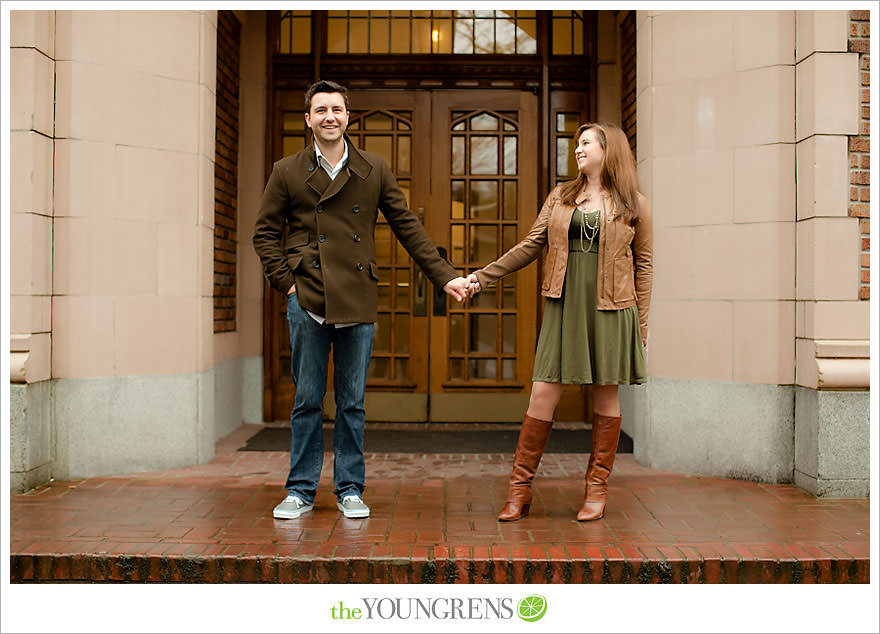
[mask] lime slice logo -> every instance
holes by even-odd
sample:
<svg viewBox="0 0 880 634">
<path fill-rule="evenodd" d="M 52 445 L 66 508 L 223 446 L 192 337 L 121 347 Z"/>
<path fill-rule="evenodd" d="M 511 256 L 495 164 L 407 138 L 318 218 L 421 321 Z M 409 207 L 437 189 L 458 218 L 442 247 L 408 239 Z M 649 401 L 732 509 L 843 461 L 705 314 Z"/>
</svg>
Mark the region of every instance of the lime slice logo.
<svg viewBox="0 0 880 634">
<path fill-rule="evenodd" d="M 539 620 L 545 615 L 547 608 L 547 602 L 544 596 L 538 595 L 529 595 L 520 600 L 518 604 L 518 615 L 523 621 L 530 622 L 534 622 Z"/>
</svg>

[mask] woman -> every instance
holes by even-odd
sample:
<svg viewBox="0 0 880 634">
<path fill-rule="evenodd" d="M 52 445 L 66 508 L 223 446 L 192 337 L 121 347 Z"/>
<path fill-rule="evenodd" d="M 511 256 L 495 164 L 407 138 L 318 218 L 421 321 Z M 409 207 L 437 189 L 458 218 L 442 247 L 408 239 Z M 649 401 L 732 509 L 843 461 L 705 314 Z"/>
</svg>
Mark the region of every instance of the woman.
<svg viewBox="0 0 880 634">
<path fill-rule="evenodd" d="M 578 177 L 556 187 L 549 195 L 528 235 L 499 259 L 468 276 L 470 295 L 536 259 L 544 246 L 548 246 L 541 294 L 546 298 L 542 326 L 538 340 L 529 406 L 521 427 L 511 476 L 507 502 L 498 519 L 507 522 L 528 516 L 531 499 L 531 483 L 549 437 L 555 408 L 562 394 L 562 384 L 592 384 L 594 408 L 591 451 L 585 476 L 585 498 L 576 518 L 580 521 L 600 519 L 605 514 L 607 482 L 613 466 L 621 425 L 618 385 L 643 383 L 646 378 L 644 350 L 648 331 L 648 318 L 652 281 L 652 222 L 650 206 L 639 190 L 635 161 L 624 132 L 614 124 L 582 124 L 575 134 Z"/>
</svg>

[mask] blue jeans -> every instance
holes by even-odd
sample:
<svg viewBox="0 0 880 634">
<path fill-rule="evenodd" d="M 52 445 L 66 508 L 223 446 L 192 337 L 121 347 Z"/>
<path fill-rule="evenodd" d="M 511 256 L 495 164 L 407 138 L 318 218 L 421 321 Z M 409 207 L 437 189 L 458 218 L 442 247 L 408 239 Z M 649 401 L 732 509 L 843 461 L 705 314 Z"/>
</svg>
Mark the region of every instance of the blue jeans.
<svg viewBox="0 0 880 634">
<path fill-rule="evenodd" d="M 291 372 L 296 391 L 291 420 L 291 437 L 290 469 L 285 488 L 308 504 L 314 502 L 322 467 L 323 453 L 322 406 L 326 389 L 330 350 L 333 349 L 336 414 L 334 432 L 334 493 L 340 500 L 344 495 L 360 494 L 364 491 L 365 468 L 363 449 L 364 421 L 365 417 L 364 402 L 366 378 L 373 342 L 374 324 L 362 324 L 341 328 L 316 322 L 298 303 L 297 293 L 288 296 L 287 316 L 291 343 Z"/>
</svg>

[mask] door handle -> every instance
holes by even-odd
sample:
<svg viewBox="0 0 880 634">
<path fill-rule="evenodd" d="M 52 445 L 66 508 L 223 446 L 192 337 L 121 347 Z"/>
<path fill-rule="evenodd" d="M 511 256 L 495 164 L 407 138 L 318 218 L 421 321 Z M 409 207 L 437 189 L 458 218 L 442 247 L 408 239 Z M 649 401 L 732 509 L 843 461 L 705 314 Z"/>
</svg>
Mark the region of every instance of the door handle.
<svg viewBox="0 0 880 634">
<path fill-rule="evenodd" d="M 446 292 L 441 287 L 434 286 L 433 315 L 436 316 L 447 316 L 447 307 Z M 447 248 L 438 246 L 437 249 L 438 253 L 443 259 L 447 259 Z"/>
</svg>

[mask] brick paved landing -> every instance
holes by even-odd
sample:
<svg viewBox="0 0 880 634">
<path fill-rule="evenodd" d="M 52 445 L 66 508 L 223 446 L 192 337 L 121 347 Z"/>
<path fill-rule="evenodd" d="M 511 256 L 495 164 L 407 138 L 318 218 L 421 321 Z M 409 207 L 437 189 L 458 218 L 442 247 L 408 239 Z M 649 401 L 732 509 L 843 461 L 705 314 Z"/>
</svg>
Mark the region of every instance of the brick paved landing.
<svg viewBox="0 0 880 634">
<path fill-rule="evenodd" d="M 11 495 L 11 581 L 26 581 L 468 583 L 647 583 L 836 583 L 869 581 L 869 501 L 854 499 L 816 499 L 792 485 L 768 485 L 645 469 L 630 455 L 620 455 L 611 481 L 609 506 L 604 520 L 580 524 L 573 519 L 581 500 L 585 454 L 546 454 L 535 484 L 536 495 L 529 518 L 515 523 L 499 523 L 494 519 L 504 500 L 512 454 L 367 454 L 367 499 L 373 515 L 367 520 L 346 520 L 337 512 L 332 494 L 331 456 L 327 453 L 315 511 L 297 520 L 273 520 L 271 510 L 283 497 L 288 455 L 282 452 L 236 452 L 259 426 L 244 426 L 217 444 L 217 457 L 204 466 L 51 484 L 23 495 Z"/>
</svg>

